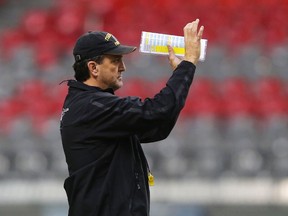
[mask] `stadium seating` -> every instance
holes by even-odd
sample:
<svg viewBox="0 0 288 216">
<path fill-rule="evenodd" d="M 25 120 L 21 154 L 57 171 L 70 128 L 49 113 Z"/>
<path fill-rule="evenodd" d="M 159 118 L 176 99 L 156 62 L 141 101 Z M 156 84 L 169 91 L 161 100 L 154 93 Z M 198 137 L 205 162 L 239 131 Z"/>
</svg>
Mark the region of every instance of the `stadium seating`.
<svg viewBox="0 0 288 216">
<path fill-rule="evenodd" d="M 209 178 L 233 175 L 244 177 L 255 177 L 263 175 L 278 177 L 288 176 L 287 136 L 288 98 L 287 48 L 288 31 L 285 26 L 288 19 L 288 1 L 257 0 L 246 3 L 240 0 L 203 0 L 185 1 L 180 4 L 172 0 L 108 0 L 104 1 L 84 0 L 55 0 L 51 8 L 29 10 L 24 13 L 17 26 L 2 29 L 0 33 L 0 46 L 1 52 L 0 67 L 1 71 L 0 90 L 0 178 L 8 177 L 15 178 L 23 176 L 29 178 L 45 177 L 45 173 L 57 177 L 66 176 L 66 166 L 62 151 L 58 124 L 64 98 L 67 92 L 66 84 L 58 85 L 62 80 L 73 78 L 71 52 L 75 41 L 83 32 L 99 29 L 112 32 L 123 43 L 139 46 L 141 31 L 151 31 L 178 35 L 182 35 L 182 28 L 187 22 L 199 17 L 205 28 L 204 38 L 208 39 L 207 57 L 204 63 L 199 63 L 189 95 L 177 126 L 165 142 L 156 143 L 154 148 L 145 147 L 151 167 L 157 171 L 162 178 L 169 177 L 177 178 L 185 172 L 184 178 L 194 176 Z M 127 57 L 127 68 L 136 73 L 125 73 L 125 83 L 123 88 L 116 92 L 119 96 L 139 96 L 143 99 L 154 96 L 165 84 L 169 74 L 165 57 L 146 56 L 135 53 L 134 57 Z M 1 0 L 0 7 L 5 6 L 5 1 Z M 28 154 L 26 148 L 34 152 Z"/>
</svg>

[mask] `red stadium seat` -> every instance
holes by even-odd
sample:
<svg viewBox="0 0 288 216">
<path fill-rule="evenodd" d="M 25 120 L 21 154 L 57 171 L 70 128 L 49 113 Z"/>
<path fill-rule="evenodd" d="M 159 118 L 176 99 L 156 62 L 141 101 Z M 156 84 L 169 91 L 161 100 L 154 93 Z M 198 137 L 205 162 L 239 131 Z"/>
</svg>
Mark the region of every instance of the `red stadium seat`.
<svg viewBox="0 0 288 216">
<path fill-rule="evenodd" d="M 258 99 L 255 104 L 257 105 L 258 109 L 257 108 L 260 117 L 263 118 L 268 118 L 277 116 L 286 118 L 288 115 L 288 108 L 287 97 L 277 97 L 271 98 L 268 100 L 264 97 L 262 98 L 258 98 Z"/>
<path fill-rule="evenodd" d="M 81 7 L 63 7 L 65 8 L 60 8 L 53 13 L 54 18 L 53 21 L 54 25 L 54 29 L 58 35 L 59 41 L 59 46 L 63 51 L 64 52 L 70 52 L 72 47 L 73 47 L 75 42 L 80 35 L 83 34 L 84 30 L 85 13 Z"/>
<path fill-rule="evenodd" d="M 32 10 L 30 11 L 25 13 L 22 19 L 22 21 L 20 25 L 22 30 L 22 32 L 25 36 L 27 42 L 34 42 L 42 37 L 51 27 L 51 19 L 49 11 L 41 10 Z"/>
<path fill-rule="evenodd" d="M 50 111 L 50 106 L 49 101 L 50 103 L 50 98 L 47 92 L 47 88 L 45 84 L 39 80 L 33 80 L 24 83 L 19 87 L 17 96 L 21 102 L 23 106 L 22 108 L 25 112 L 26 115 L 33 117 L 35 117 L 40 113 L 46 112 L 48 108 Z"/>
<path fill-rule="evenodd" d="M 68 92 L 68 87 L 65 82 L 59 85 L 60 84 L 58 84 L 46 86 L 52 91 L 49 91 L 48 95 L 51 100 L 51 112 L 53 116 L 56 116 L 60 117 L 64 100 Z"/>
<path fill-rule="evenodd" d="M 51 98 L 46 97 L 36 98 L 32 105 L 30 106 L 28 106 L 26 110 L 27 114 L 31 119 L 35 133 L 37 134 L 41 134 L 46 131 L 43 130 L 45 125 L 46 120 L 51 117 L 54 113 L 53 114 L 54 109 L 53 104 Z"/>
<path fill-rule="evenodd" d="M 0 101 L 0 123 L 1 121 L 0 128 L 0 134 L 8 134 L 10 130 L 10 123 L 16 118 L 23 115 L 24 113 L 23 105 L 21 101 L 16 97 L 11 97 L 11 98 L 4 100 Z"/>
<path fill-rule="evenodd" d="M 34 52 L 35 66 L 39 68 L 40 70 L 58 64 L 61 54 L 61 48 L 59 38 L 57 34 L 52 29 L 36 41 L 34 43 Z"/>
<path fill-rule="evenodd" d="M 223 94 L 231 96 L 231 97 L 236 96 L 246 96 L 252 94 L 248 80 L 243 77 L 232 77 L 234 78 L 230 78 L 226 79 L 219 84 L 220 88 L 220 90 L 222 93 Z"/>
<path fill-rule="evenodd" d="M 55 114 L 55 110 L 54 103 L 53 99 L 46 89 L 50 88 L 44 83 L 39 80 L 32 80 L 29 82 L 24 83 L 20 86 L 19 91 L 17 97 L 21 99 L 22 107 L 25 113 L 24 114 L 31 119 L 35 132 L 36 133 L 42 133 L 42 126 L 46 119 Z"/>
<path fill-rule="evenodd" d="M 200 77 L 199 78 L 195 78 L 191 87 L 191 91 L 190 94 L 196 97 L 200 97 L 204 95 L 209 95 L 214 94 L 216 89 L 215 88 L 215 84 L 212 79 L 208 78 Z"/>
<path fill-rule="evenodd" d="M 188 98 L 187 98 L 185 106 L 183 110 L 183 116 L 191 117 L 195 116 L 208 115 L 216 116 L 220 114 L 220 105 L 219 101 L 218 92 L 216 91 L 215 84 L 211 79 L 207 78 L 199 78 L 195 79 L 191 87 Z"/>
<path fill-rule="evenodd" d="M 273 77 L 266 77 L 256 81 L 254 87 L 255 87 L 254 92 L 255 90 L 255 98 L 256 100 L 255 105 L 257 105 L 260 117 L 266 117 L 278 115 L 286 115 L 288 114 L 287 105 L 287 94 L 286 94 L 284 86 L 282 82 L 279 78 Z"/>
<path fill-rule="evenodd" d="M 113 3 L 111 0 L 100 1 L 90 0 L 78 0 L 79 2 L 83 1 L 87 1 L 87 7 L 88 5 L 87 12 L 89 13 L 93 13 L 98 15 L 99 16 L 103 16 L 112 9 Z"/>
<path fill-rule="evenodd" d="M 43 81 L 35 79 L 35 80 L 26 81 L 19 86 L 17 90 L 18 91 L 17 93 L 20 98 L 23 98 L 23 101 L 28 103 L 34 100 L 39 97 L 41 97 L 46 94 L 47 89 Z"/>
<path fill-rule="evenodd" d="M 15 28 L 16 29 L 7 29 L 3 31 L 1 35 L 1 39 L 0 43 L 1 53 L 0 55 L 5 59 L 9 59 L 13 56 L 16 51 L 18 47 L 24 45 L 26 41 L 24 36 L 19 29 Z"/>
<path fill-rule="evenodd" d="M 215 95 L 203 95 L 199 97 L 193 97 L 192 95 L 188 95 L 185 106 L 183 109 L 182 116 L 188 117 L 189 118 L 206 116 L 215 117 L 219 116 L 221 110 L 219 98 Z"/>
<path fill-rule="evenodd" d="M 227 118 L 238 116 L 248 116 L 252 117 L 253 116 L 255 112 L 255 108 L 253 104 L 253 98 L 247 97 L 238 96 L 232 97 L 228 97 L 229 93 L 226 97 L 223 98 L 223 105 L 222 103 L 223 109 L 222 108 L 223 114 L 223 116 Z"/>
<path fill-rule="evenodd" d="M 280 78 L 276 77 L 271 77 L 267 76 L 269 77 L 264 77 L 254 82 L 254 90 L 257 97 L 274 98 L 274 97 L 283 96 L 284 92 L 285 94 L 284 86 Z"/>
<path fill-rule="evenodd" d="M 239 115 L 247 115 L 249 116 L 254 115 L 253 102 L 253 95 L 249 84 L 248 81 L 243 78 L 239 77 L 235 77 L 223 81 L 221 84 L 220 88 L 222 99 L 223 113 L 222 113 L 224 117 L 231 117 Z"/>
</svg>

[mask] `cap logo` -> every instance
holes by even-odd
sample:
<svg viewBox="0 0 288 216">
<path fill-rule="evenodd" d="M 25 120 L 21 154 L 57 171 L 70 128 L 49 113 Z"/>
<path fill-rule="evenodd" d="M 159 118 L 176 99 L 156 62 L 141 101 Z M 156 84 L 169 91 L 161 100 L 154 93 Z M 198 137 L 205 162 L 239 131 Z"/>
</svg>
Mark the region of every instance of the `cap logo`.
<svg viewBox="0 0 288 216">
<path fill-rule="evenodd" d="M 112 37 L 112 38 L 114 41 L 115 46 L 121 45 L 120 44 L 120 43 L 112 34 L 108 33 L 107 33 L 105 37 L 105 40 L 108 41 L 109 41 L 111 37 Z"/>
<path fill-rule="evenodd" d="M 110 37 L 111 39 L 112 34 L 108 33 L 107 33 L 105 37 L 105 40 L 108 41 L 109 41 Z"/>
</svg>

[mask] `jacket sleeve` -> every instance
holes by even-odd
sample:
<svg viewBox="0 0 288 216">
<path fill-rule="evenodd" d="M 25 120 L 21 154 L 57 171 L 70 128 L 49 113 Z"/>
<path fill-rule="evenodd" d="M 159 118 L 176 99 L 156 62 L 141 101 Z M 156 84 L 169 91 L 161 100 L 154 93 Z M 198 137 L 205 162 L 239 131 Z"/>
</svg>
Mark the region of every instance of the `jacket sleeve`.
<svg viewBox="0 0 288 216">
<path fill-rule="evenodd" d="M 182 62 L 179 66 L 174 72 L 171 78 L 168 80 L 167 85 L 172 91 L 175 97 L 175 104 L 170 112 L 169 117 L 152 126 L 151 126 L 150 130 L 146 130 L 146 131 L 138 135 L 141 143 L 153 142 L 165 139 L 169 135 L 173 128 L 183 107 L 184 107 L 191 83 L 192 83 L 195 71 L 195 67 L 193 64 L 189 65 L 190 63 L 186 62 Z M 183 70 L 187 66 L 188 71 Z M 193 72 L 191 75 L 191 70 Z"/>
<path fill-rule="evenodd" d="M 163 89 L 152 98 L 147 98 L 143 101 L 136 97 L 126 97 L 122 98 L 106 92 L 96 92 L 90 101 L 89 105 L 79 112 L 78 116 L 82 116 L 78 120 L 77 124 L 81 124 L 81 119 L 83 119 L 82 123 L 86 125 L 89 120 L 89 125 L 83 133 L 93 134 L 93 136 L 100 138 L 118 137 L 120 138 L 129 135 L 137 135 L 141 142 L 150 142 L 160 140 L 165 138 L 168 136 L 176 122 L 178 116 L 185 103 L 186 98 L 195 73 L 195 66 L 189 62 L 184 61 L 179 64 Z M 83 125 L 82 126 L 78 128 L 83 128 Z"/>
</svg>

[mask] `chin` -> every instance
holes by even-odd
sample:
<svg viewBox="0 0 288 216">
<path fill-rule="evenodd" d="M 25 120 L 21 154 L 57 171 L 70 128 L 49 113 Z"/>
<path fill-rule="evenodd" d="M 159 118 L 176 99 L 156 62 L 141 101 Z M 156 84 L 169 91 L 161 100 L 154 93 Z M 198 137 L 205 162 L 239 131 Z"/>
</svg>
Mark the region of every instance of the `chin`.
<svg viewBox="0 0 288 216">
<path fill-rule="evenodd" d="M 119 89 L 124 85 L 122 83 L 121 85 L 117 85 L 113 87 L 114 92 L 115 91 Z"/>
<path fill-rule="evenodd" d="M 118 89 L 122 87 L 123 86 L 123 82 L 122 81 L 118 83 L 117 84 Z"/>
</svg>

